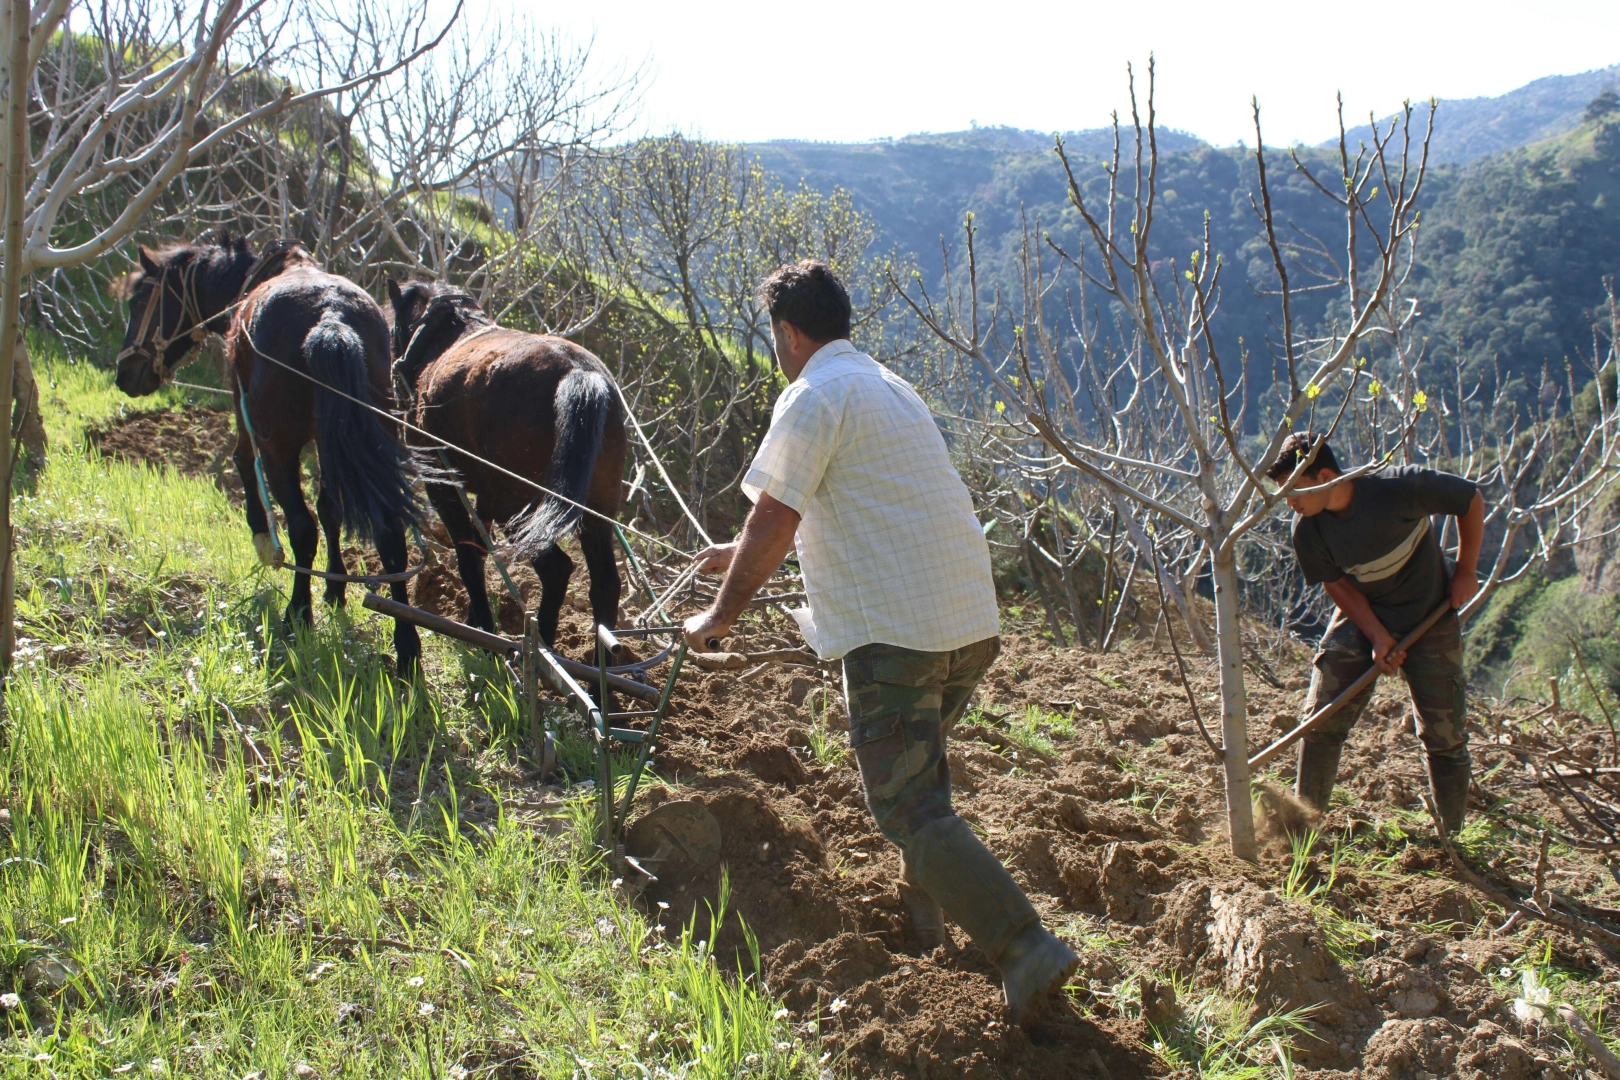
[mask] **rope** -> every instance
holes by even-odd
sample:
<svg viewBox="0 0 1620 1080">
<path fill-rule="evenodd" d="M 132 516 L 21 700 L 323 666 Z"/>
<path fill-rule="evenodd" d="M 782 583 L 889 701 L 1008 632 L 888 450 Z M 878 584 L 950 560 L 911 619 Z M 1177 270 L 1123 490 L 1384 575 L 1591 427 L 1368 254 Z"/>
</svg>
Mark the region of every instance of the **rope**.
<svg viewBox="0 0 1620 1080">
<path fill-rule="evenodd" d="M 170 380 L 169 384 L 181 388 L 229 396 L 233 394 L 232 390 L 185 382 L 178 380 Z"/>
<path fill-rule="evenodd" d="M 674 497 L 686 517 L 697 533 L 707 545 L 713 546 L 713 540 L 689 508 L 667 473 L 629 405 L 622 388 L 615 381 L 614 385 L 626 415 L 670 492 Z"/>
<path fill-rule="evenodd" d="M 284 560 L 284 552 L 279 538 L 275 513 L 268 491 L 261 456 L 258 449 L 256 435 L 249 414 L 247 401 L 239 401 L 238 411 L 243 421 L 253 455 L 253 466 L 257 484 L 259 497 L 267 519 L 269 536 L 278 562 Z"/>
</svg>

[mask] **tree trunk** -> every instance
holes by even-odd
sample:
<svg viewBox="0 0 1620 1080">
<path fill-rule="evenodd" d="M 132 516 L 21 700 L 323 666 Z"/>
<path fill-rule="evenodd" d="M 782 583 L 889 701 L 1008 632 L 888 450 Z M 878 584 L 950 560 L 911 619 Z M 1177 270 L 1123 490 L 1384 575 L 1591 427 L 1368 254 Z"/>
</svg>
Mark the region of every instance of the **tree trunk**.
<svg viewBox="0 0 1620 1080">
<path fill-rule="evenodd" d="M 30 361 L 25 338 L 19 324 L 14 357 L 14 400 L 12 430 L 26 457 L 30 467 L 37 470 L 45 465 L 47 459 L 48 439 L 43 423 L 39 393 Z"/>
<path fill-rule="evenodd" d="M 5 25 L 8 57 L 5 107 L 4 188 L 5 201 L 3 242 L 0 246 L 0 416 L 10 416 L 15 372 L 16 347 L 20 332 L 20 303 L 22 280 L 23 207 L 28 156 L 27 91 L 31 12 L 28 0 L 10 0 Z M 0 440 L 0 672 L 9 672 L 15 644 L 15 624 L 13 534 L 11 518 L 13 467 L 13 443 L 9 436 Z"/>
<path fill-rule="evenodd" d="M 1168 568 L 1158 563 L 1152 542 L 1132 513 L 1132 508 L 1119 493 L 1109 491 L 1109 497 L 1141 559 L 1147 559 L 1149 566 L 1157 566 L 1158 574 L 1167 592 L 1183 619 L 1194 645 L 1202 653 L 1208 654 L 1212 649 L 1207 629 L 1197 615 L 1182 584 Z"/>
<path fill-rule="evenodd" d="M 1251 797 L 1248 758 L 1246 691 L 1244 681 L 1238 586 L 1239 580 L 1233 551 L 1222 537 L 1216 542 L 1213 566 L 1215 593 L 1217 650 L 1222 711 L 1222 736 L 1229 835 L 1233 854 L 1248 861 L 1258 861 Z"/>
</svg>

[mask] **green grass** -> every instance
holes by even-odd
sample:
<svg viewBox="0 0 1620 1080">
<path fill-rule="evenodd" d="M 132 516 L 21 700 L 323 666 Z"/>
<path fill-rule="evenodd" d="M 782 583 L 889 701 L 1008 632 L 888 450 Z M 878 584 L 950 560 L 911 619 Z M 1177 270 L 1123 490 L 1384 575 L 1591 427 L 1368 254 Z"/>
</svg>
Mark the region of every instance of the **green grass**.
<svg viewBox="0 0 1620 1080">
<path fill-rule="evenodd" d="M 964 715 L 963 724 L 977 724 L 1005 735 L 1015 743 L 1044 755 L 1051 755 L 1057 751 L 1053 738 L 1073 739 L 1078 731 L 1072 713 L 1062 713 L 1030 704 L 1021 711 L 998 713 L 978 708 L 971 709 Z"/>
<path fill-rule="evenodd" d="M 1189 980 L 1173 975 L 1158 978 L 1174 988 L 1179 1006 L 1174 1017 L 1159 1024 L 1148 1023 L 1147 1047 L 1166 1068 L 1205 1080 L 1290 1080 L 1294 1072 L 1295 1038 L 1309 1033 L 1308 1021 L 1314 1009 L 1308 1008 L 1265 1013 L 1256 1011 L 1252 998 L 1196 988 Z M 1129 974 L 1112 991 L 1116 1007 L 1125 1017 L 1142 1017 L 1142 979 L 1156 973 L 1143 971 Z"/>
<path fill-rule="evenodd" d="M 799 1042 L 774 1000 L 678 927 L 657 927 L 617 899 L 589 843 L 590 803 L 572 799 L 560 829 L 516 821 L 495 798 L 525 747 L 514 701 L 488 660 L 427 636 L 424 679 L 404 688 L 387 673 L 389 623 L 360 610 L 352 591 L 347 613 L 317 606 L 316 626 L 288 640 L 277 631 L 289 576 L 260 569 L 240 515 L 208 481 L 86 458 L 82 431 L 127 406 L 103 371 L 48 358 L 37 351 L 54 448 L 49 468 L 17 501 L 20 642 L 0 747 L 0 991 L 18 996 L 15 1007 L 0 1006 L 0 1076 L 287 1076 L 304 1063 L 323 1077 L 797 1076 L 815 1073 L 813 1050 Z M 139 408 L 174 402 L 169 390 Z"/>
</svg>

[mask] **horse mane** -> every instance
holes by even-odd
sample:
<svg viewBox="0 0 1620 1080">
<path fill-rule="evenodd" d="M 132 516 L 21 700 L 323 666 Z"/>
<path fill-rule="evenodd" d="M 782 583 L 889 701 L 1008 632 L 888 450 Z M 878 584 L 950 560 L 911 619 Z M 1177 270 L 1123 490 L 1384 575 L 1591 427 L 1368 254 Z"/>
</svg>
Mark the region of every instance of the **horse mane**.
<svg viewBox="0 0 1620 1080">
<path fill-rule="evenodd" d="M 395 372 L 406 381 L 406 385 L 413 388 L 424 369 L 470 329 L 492 326 L 495 321 L 481 307 L 471 294 L 459 288 L 440 281 L 417 281 L 410 284 L 423 286 L 431 297 L 420 316 L 416 318 L 404 353 L 394 365 Z"/>
</svg>

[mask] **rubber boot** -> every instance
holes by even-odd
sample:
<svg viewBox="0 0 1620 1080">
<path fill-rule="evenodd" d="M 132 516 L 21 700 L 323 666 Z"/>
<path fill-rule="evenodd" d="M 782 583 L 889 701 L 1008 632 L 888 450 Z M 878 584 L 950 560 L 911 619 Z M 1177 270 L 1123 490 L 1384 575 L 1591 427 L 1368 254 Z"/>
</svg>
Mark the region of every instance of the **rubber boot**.
<svg viewBox="0 0 1620 1080">
<path fill-rule="evenodd" d="M 1471 758 L 1464 750 L 1460 756 L 1427 756 L 1427 766 L 1430 784 L 1436 807 L 1447 834 L 1454 835 L 1460 830 L 1465 817 L 1471 778 Z"/>
<path fill-rule="evenodd" d="M 954 815 L 929 822 L 910 839 L 905 852 L 907 868 L 913 881 L 939 902 L 945 914 L 958 924 L 1001 971 L 1006 1002 L 1015 1024 L 1032 1017 L 1049 994 L 1060 990 L 1079 962 L 1076 954 L 1039 925 L 1039 915 L 1000 861 L 982 844 L 963 820 Z"/>
<path fill-rule="evenodd" d="M 1297 796 L 1323 814 L 1328 810 L 1332 792 L 1335 784 L 1343 746 L 1343 742 L 1321 742 L 1301 741 L 1298 759 L 1295 790 Z"/>
<path fill-rule="evenodd" d="M 930 951 L 945 943 L 947 938 L 945 930 L 943 909 L 937 900 L 915 882 L 909 865 L 902 851 L 901 858 L 901 880 L 897 890 L 910 915 L 913 938 L 924 951 Z"/>
<path fill-rule="evenodd" d="M 998 961 L 1003 980 L 1004 996 L 1013 1024 L 1021 1025 L 1033 1018 L 1052 995 L 1060 992 L 1079 966 L 1079 957 L 1063 942 L 1037 922 L 1027 927 L 1015 936 Z"/>
</svg>

